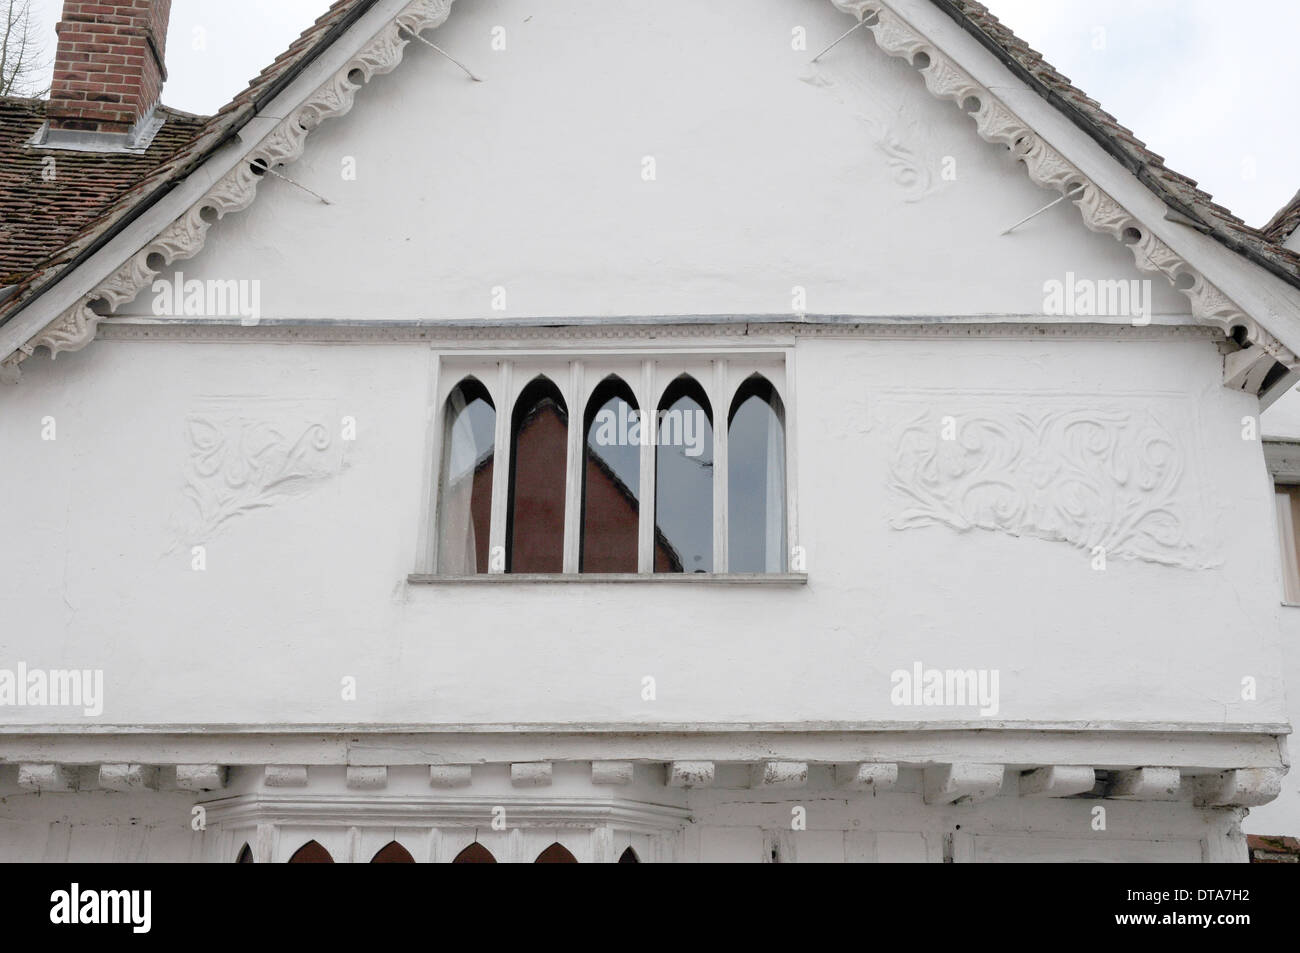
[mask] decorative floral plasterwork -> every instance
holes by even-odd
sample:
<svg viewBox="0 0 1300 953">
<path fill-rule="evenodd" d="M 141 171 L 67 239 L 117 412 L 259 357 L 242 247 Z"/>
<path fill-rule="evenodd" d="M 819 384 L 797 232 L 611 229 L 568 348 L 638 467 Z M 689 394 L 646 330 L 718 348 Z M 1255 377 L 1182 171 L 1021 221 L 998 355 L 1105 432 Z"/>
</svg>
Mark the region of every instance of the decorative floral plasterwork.
<svg viewBox="0 0 1300 953">
<path fill-rule="evenodd" d="M 979 529 L 1067 542 L 1096 556 L 1099 546 L 1107 558 L 1137 559 L 1194 570 L 1220 564 L 1206 527 L 1206 509 L 1185 448 L 1191 425 L 1174 429 L 1144 400 L 1139 410 L 1113 406 L 1081 407 L 1078 401 L 1024 411 L 1025 401 L 951 397 L 946 401 L 952 412 L 902 405 L 892 439 L 889 485 L 904 501 L 890 521 L 895 530 L 938 524 L 960 531 Z"/>
<path fill-rule="evenodd" d="M 173 519 L 175 546 L 205 543 L 232 520 L 305 494 L 343 470 L 342 443 L 338 435 L 339 418 L 328 408 L 312 402 L 231 398 L 210 400 L 186 418 L 189 451 L 185 469 L 185 510 Z"/>
<path fill-rule="evenodd" d="M 937 161 L 937 151 L 927 140 L 927 125 L 909 113 L 905 103 L 886 104 L 873 91 L 873 83 L 854 69 L 842 70 L 829 63 L 812 64 L 802 79 L 811 86 L 828 91 L 837 102 L 851 110 L 855 118 L 865 126 L 872 141 L 883 156 L 893 182 L 903 192 L 903 200 L 910 203 L 920 201 L 937 190 L 939 179 L 930 161 Z"/>
</svg>

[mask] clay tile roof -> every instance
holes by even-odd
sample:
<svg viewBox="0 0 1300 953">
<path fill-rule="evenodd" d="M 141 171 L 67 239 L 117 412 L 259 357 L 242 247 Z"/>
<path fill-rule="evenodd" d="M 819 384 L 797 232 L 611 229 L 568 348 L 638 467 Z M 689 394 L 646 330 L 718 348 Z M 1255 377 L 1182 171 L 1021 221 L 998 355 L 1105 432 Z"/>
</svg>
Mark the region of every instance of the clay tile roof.
<svg viewBox="0 0 1300 953">
<path fill-rule="evenodd" d="M 16 283 L 54 252 L 63 247 L 143 177 L 195 136 L 208 119 L 160 107 L 159 114 L 166 120 L 145 153 L 137 155 L 122 153 L 107 154 L 24 147 L 45 123 L 45 101 L 0 97 L 0 210 L 0 285 Z"/>
<path fill-rule="evenodd" d="M 1262 229 L 1251 228 L 1198 187 L 1195 181 L 1166 167 L 1163 159 L 1096 103 L 1014 34 L 977 0 L 930 0 L 1012 69 L 1017 75 L 1111 153 L 1171 208 L 1200 224 L 1217 241 L 1300 288 L 1300 256 L 1281 247 L 1279 239 L 1269 232 L 1274 223 Z M 1293 209 L 1293 216 L 1300 216 L 1300 209 Z"/>
<path fill-rule="evenodd" d="M 1291 202 L 1278 211 L 1268 223 L 1261 230 L 1264 235 L 1272 241 L 1278 244 L 1284 243 L 1300 226 L 1300 192 L 1297 193 Z"/>
<path fill-rule="evenodd" d="M 33 164 L 39 171 L 40 162 L 21 145 L 39 128 L 40 120 L 33 125 L 33 111 L 44 107 L 30 100 L 0 99 L 0 208 L 7 223 L 14 218 L 42 221 L 43 229 L 23 228 L 13 243 L 0 231 L 0 285 L 17 282 L 19 291 L 0 308 L 0 322 L 28 301 L 43 282 L 97 247 L 97 242 L 144 211 L 166 189 L 202 163 L 214 150 L 256 114 L 256 110 L 333 41 L 337 33 L 372 6 L 376 0 L 337 0 L 318 20 L 212 118 L 195 117 L 161 107 L 168 119 L 146 155 L 57 153 L 59 198 L 55 201 L 50 190 L 41 191 L 39 174 L 34 189 L 28 179 Z"/>
</svg>

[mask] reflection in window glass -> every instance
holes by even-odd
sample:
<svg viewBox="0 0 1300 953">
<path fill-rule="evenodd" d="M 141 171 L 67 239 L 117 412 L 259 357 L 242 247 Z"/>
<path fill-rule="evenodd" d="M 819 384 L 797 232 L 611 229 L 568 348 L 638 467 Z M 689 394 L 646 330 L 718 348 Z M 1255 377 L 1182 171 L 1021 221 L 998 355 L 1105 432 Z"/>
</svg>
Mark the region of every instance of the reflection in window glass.
<svg viewBox="0 0 1300 953">
<path fill-rule="evenodd" d="M 528 384 L 517 400 L 512 417 L 512 454 L 510 472 L 510 501 L 507 526 L 507 571 L 515 573 L 559 573 L 563 571 L 563 558 L 568 412 L 563 398 L 554 384 L 543 376 Z"/>
<path fill-rule="evenodd" d="M 657 422 L 655 507 L 656 529 L 667 545 L 666 566 L 656 558 L 656 571 L 677 572 L 711 572 L 713 565 L 713 431 L 710 405 L 702 389 L 691 377 L 683 376 L 668 387 L 660 403 Z"/>
<path fill-rule="evenodd" d="M 469 378 L 450 394 L 446 409 L 439 499 L 438 530 L 439 539 L 437 564 L 440 574 L 463 575 L 487 572 L 496 412 L 485 388 L 477 381 Z"/>
<path fill-rule="evenodd" d="M 616 377 L 603 381 L 589 400 L 585 422 L 585 450 L 580 571 L 600 573 L 635 573 L 638 567 L 640 456 L 640 419 L 635 399 L 629 387 Z"/>
<path fill-rule="evenodd" d="M 778 573 L 785 571 L 785 447 L 782 404 L 774 389 L 764 378 L 755 375 L 742 385 L 732 405 L 728 429 L 728 567 L 731 572 Z"/>
</svg>

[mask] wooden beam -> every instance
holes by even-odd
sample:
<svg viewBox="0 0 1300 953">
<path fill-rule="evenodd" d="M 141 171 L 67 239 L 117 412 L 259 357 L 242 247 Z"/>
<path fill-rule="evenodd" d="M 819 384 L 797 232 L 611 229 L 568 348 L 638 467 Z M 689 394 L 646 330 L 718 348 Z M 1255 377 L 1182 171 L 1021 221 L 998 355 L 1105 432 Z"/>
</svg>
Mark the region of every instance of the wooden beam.
<svg viewBox="0 0 1300 953">
<path fill-rule="evenodd" d="M 448 789 L 468 787 L 472 784 L 472 770 L 470 765 L 431 765 L 430 770 L 430 787 Z"/>
<path fill-rule="evenodd" d="M 1200 807 L 1226 807 L 1231 806 L 1250 807 L 1262 805 L 1276 799 L 1281 792 L 1283 773 L 1280 769 L 1239 769 L 1195 778 L 1195 802 Z"/>
<path fill-rule="evenodd" d="M 860 791 L 874 790 L 878 791 L 892 789 L 898 781 L 899 769 L 897 763 L 864 763 L 840 763 L 835 765 L 834 776 L 836 787 Z"/>
<path fill-rule="evenodd" d="M 346 770 L 346 788 L 357 790 L 374 790 L 386 788 L 388 783 L 388 768 L 383 766 L 348 766 Z"/>
<path fill-rule="evenodd" d="M 796 788 L 805 786 L 808 778 L 808 766 L 806 762 L 775 761 L 766 761 L 753 765 L 751 771 L 751 788 Z"/>
<path fill-rule="evenodd" d="M 1117 772 L 1112 777 L 1105 796 L 1109 798 L 1117 798 L 1137 800 L 1177 800 L 1180 784 L 1180 773 L 1178 768 L 1168 767 L 1142 767 L 1134 769 Z"/>
<path fill-rule="evenodd" d="M 130 792 L 157 788 L 157 767 L 138 764 L 102 764 L 99 770 L 99 786 L 107 791 Z"/>
<path fill-rule="evenodd" d="M 528 763 L 511 763 L 511 782 L 514 787 L 535 787 L 550 786 L 553 781 L 553 766 L 551 762 L 532 762 Z"/>
<path fill-rule="evenodd" d="M 306 787 L 308 783 L 308 773 L 306 765 L 269 765 L 265 767 L 264 784 L 269 787 Z"/>
<path fill-rule="evenodd" d="M 1000 764 L 959 763 L 926 767 L 924 774 L 924 803 L 934 805 L 950 804 L 960 801 L 964 803 L 975 803 L 998 795 L 1003 782 L 1004 766 Z"/>
<path fill-rule="evenodd" d="M 70 766 L 55 764 L 19 764 L 18 785 L 21 790 L 37 792 L 69 792 L 77 790 L 78 785 L 77 768 Z"/>
<path fill-rule="evenodd" d="M 692 788 L 713 786 L 716 774 L 715 763 L 711 761 L 675 761 L 670 763 L 668 771 L 668 785 L 672 787 Z"/>
<path fill-rule="evenodd" d="M 1021 774 L 1019 781 L 1019 792 L 1021 797 L 1066 797 L 1089 792 L 1096 786 L 1096 771 L 1090 767 L 1062 766 L 1048 766 Z"/>
<path fill-rule="evenodd" d="M 181 764 L 176 766 L 176 782 L 179 789 L 188 791 L 199 792 L 225 789 L 228 779 L 228 767 L 214 764 Z"/>
<path fill-rule="evenodd" d="M 593 761 L 591 765 L 591 784 L 596 785 L 626 785 L 632 783 L 634 774 L 633 763 L 629 761 Z"/>
</svg>

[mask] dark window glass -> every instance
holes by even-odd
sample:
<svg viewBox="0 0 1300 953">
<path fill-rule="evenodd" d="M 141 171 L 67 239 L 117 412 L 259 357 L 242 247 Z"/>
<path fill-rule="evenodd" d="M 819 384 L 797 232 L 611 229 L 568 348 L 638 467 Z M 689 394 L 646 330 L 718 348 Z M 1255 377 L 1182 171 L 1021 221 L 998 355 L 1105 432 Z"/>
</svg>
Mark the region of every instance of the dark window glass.
<svg viewBox="0 0 1300 953">
<path fill-rule="evenodd" d="M 639 858 L 633 848 L 629 846 L 622 854 L 619 859 L 618 863 L 640 863 Z"/>
<path fill-rule="evenodd" d="M 536 858 L 535 863 L 577 863 L 576 858 L 565 848 L 557 842 L 552 844 L 547 848 Z"/>
<path fill-rule="evenodd" d="M 665 547 L 664 554 L 656 553 L 655 570 L 659 572 L 711 572 L 713 565 L 713 433 L 711 408 L 702 388 L 694 379 L 684 375 L 671 384 L 661 400 L 657 415 L 655 508 L 656 529 Z"/>
<path fill-rule="evenodd" d="M 507 528 L 507 571 L 515 573 L 559 573 L 563 571 L 563 558 L 568 410 L 555 384 L 540 376 L 526 387 L 516 403 L 512 418 L 512 457 L 510 471 L 510 501 Z"/>
<path fill-rule="evenodd" d="M 254 858 L 250 847 L 246 842 L 240 851 L 236 863 L 254 863 Z"/>
<path fill-rule="evenodd" d="M 728 429 L 728 567 L 731 572 L 772 573 L 784 572 L 786 545 L 784 412 L 779 396 L 767 380 L 757 375 L 748 379 L 739 390 L 730 410 Z"/>
<path fill-rule="evenodd" d="M 584 421 L 585 448 L 580 571 L 599 573 L 635 573 L 638 567 L 640 458 L 641 421 L 635 398 L 626 382 L 611 376 L 598 386 L 588 403 Z"/>
<path fill-rule="evenodd" d="M 452 863 L 497 863 L 491 852 L 482 845 L 476 842 L 468 846 L 458 854 Z"/>
<path fill-rule="evenodd" d="M 415 863 L 413 856 L 401 845 L 394 840 L 380 850 L 372 859 L 371 863 Z"/>
<path fill-rule="evenodd" d="M 438 528 L 438 571 L 443 574 L 462 575 L 487 572 L 496 421 L 496 411 L 485 388 L 477 380 L 467 379 L 452 392 L 446 405 L 440 482 Z"/>
<path fill-rule="evenodd" d="M 333 863 L 333 859 L 326 849 L 313 839 L 298 849 L 290 859 L 288 863 Z"/>
</svg>

